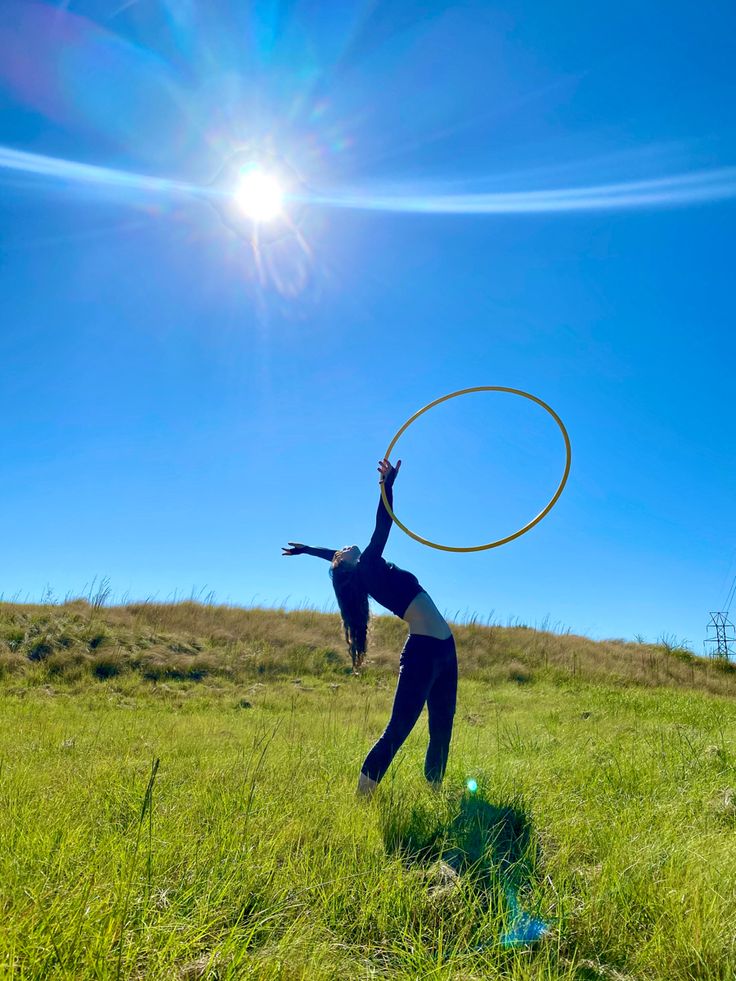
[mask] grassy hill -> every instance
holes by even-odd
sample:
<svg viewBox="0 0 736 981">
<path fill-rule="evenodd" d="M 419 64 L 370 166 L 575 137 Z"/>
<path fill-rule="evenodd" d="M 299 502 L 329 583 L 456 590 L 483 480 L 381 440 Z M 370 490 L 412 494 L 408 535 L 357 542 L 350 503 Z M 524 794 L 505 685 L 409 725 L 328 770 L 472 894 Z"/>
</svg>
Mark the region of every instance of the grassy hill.
<svg viewBox="0 0 736 981">
<path fill-rule="evenodd" d="M 53 679 L 67 684 L 93 678 L 105 679 L 132 672 L 150 681 L 212 678 L 237 684 L 256 677 L 287 677 L 301 674 L 340 675 L 351 674 L 339 616 L 310 610 L 248 609 L 183 602 L 172 604 L 139 603 L 107 608 L 78 600 L 59 605 L 19 605 L 0 602 L 0 675 L 26 684 Z M 646 644 L 618 640 L 594 641 L 584 637 L 521 626 L 483 625 L 472 621 L 453 625 L 462 677 L 483 682 L 583 679 L 594 682 L 686 687 L 727 695 L 736 694 L 736 665 L 699 657 L 671 643 Z M 407 628 L 397 617 L 383 616 L 372 618 L 365 674 L 383 678 L 395 674 Z"/>
<path fill-rule="evenodd" d="M 214 607 L 193 603 L 106 607 L 79 601 L 57 606 L 0 605 L 0 978 L 266 979 L 418 979 L 473 981 L 490 978 L 596 981 L 731 981 L 736 975 L 736 705 L 733 672 L 668 645 L 603 642 L 520 627 L 454 625 L 461 671 L 458 710 L 445 787 L 437 794 L 423 784 L 421 768 L 428 730 L 423 716 L 372 801 L 353 796 L 360 764 L 388 718 L 405 626 L 393 617 L 373 622 L 369 662 L 360 676 L 352 675 L 336 614 Z M 525 943 L 528 924 L 546 923 L 546 935 Z"/>
</svg>

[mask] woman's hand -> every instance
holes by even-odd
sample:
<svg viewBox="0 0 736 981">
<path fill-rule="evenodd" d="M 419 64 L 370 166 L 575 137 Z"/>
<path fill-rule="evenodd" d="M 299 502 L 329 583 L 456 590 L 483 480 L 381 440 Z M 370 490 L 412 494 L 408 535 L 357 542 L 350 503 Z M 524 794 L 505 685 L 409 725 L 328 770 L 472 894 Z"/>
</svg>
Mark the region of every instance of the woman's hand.
<svg viewBox="0 0 736 981">
<path fill-rule="evenodd" d="M 378 469 L 381 474 L 380 482 L 384 482 L 388 487 L 392 486 L 401 466 L 401 460 L 399 460 L 395 468 L 390 463 L 388 459 L 386 459 L 379 461 Z"/>
<path fill-rule="evenodd" d="M 289 542 L 287 544 L 292 547 L 286 548 L 282 546 L 282 556 L 291 555 L 296 555 L 303 554 L 306 548 L 305 544 Z"/>
</svg>

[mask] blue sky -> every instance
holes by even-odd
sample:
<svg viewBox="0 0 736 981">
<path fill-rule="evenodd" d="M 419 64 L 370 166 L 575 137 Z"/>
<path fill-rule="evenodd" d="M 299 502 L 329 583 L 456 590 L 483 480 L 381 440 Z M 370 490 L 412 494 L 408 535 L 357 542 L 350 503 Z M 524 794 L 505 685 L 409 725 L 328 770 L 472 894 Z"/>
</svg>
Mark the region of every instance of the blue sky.
<svg viewBox="0 0 736 981">
<path fill-rule="evenodd" d="M 78 594 L 96 577 L 109 577 L 114 596 L 177 598 L 204 590 L 229 603 L 336 608 L 325 562 L 279 554 L 287 539 L 332 547 L 368 543 L 377 504 L 377 463 L 399 426 L 422 406 L 453 390 L 493 384 L 531 391 L 555 408 L 568 426 L 573 447 L 571 479 L 553 512 L 523 538 L 491 551 L 461 554 L 429 550 L 394 527 L 385 556 L 415 573 L 446 616 L 557 624 L 594 637 L 677 636 L 701 651 L 709 610 L 721 609 L 736 571 L 733 236 L 736 228 L 734 13 L 723 4 L 432 4 L 320 3 L 71 2 L 50 4 L 4 0 L 0 12 L 0 491 L 0 591 L 7 598 Z M 508 533 L 542 509 L 563 466 L 562 441 L 541 410 L 506 395 L 478 394 L 447 402 L 423 416 L 398 444 L 403 467 L 395 488 L 397 513 L 412 530 L 448 544 L 479 544 Z M 255 250 L 223 197 L 211 206 L 233 160 L 256 150 L 299 182 L 288 202 L 296 228 Z"/>
</svg>

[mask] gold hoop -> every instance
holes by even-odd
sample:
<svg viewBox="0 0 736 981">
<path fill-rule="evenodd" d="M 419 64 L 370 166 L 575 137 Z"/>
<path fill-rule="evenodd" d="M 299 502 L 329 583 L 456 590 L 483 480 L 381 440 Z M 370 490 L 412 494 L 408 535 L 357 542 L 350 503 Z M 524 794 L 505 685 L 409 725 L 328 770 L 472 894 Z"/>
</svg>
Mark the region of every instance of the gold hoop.
<svg viewBox="0 0 736 981">
<path fill-rule="evenodd" d="M 456 391 L 435 400 L 418 411 L 401 427 L 392 440 L 384 456 L 385 459 L 390 459 L 390 454 L 401 435 L 421 415 L 440 403 L 455 397 L 473 392 L 488 391 L 506 392 L 524 397 L 538 404 L 550 414 L 557 424 L 562 434 L 566 449 L 566 461 L 563 475 L 553 496 L 541 512 L 522 528 L 510 535 L 487 544 L 470 547 L 459 547 L 442 545 L 428 540 L 411 531 L 394 514 L 388 502 L 383 481 L 380 486 L 383 502 L 393 521 L 407 534 L 418 542 L 440 550 L 459 552 L 469 552 L 485 550 L 505 544 L 521 536 L 539 522 L 552 508 L 560 496 L 568 478 L 571 464 L 571 443 L 566 429 L 562 421 L 555 411 L 542 400 L 531 394 L 517 389 L 499 386 L 480 386 Z"/>
</svg>

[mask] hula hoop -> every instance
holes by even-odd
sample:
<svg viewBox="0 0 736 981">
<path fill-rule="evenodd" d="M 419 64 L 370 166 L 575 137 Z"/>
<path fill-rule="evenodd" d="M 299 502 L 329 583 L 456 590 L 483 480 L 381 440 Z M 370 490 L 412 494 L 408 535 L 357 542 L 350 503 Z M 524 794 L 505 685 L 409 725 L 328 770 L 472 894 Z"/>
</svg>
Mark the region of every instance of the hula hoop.
<svg viewBox="0 0 736 981">
<path fill-rule="evenodd" d="M 483 545 L 468 547 L 447 546 L 433 542 L 413 532 L 396 517 L 388 502 L 383 481 L 380 485 L 383 502 L 391 518 L 404 532 L 417 541 L 428 546 L 441 550 L 457 552 L 469 552 L 485 550 L 505 544 L 523 535 L 539 522 L 552 508 L 560 496 L 568 479 L 571 463 L 571 443 L 566 429 L 561 419 L 553 409 L 538 397 L 518 389 L 499 386 L 480 386 L 456 391 L 435 400 L 416 412 L 396 433 L 384 455 L 384 459 L 389 459 L 392 450 L 400 437 L 411 424 L 420 416 L 436 405 L 455 397 L 473 392 L 488 391 L 505 392 L 521 396 L 538 404 L 550 414 L 557 424 L 565 441 L 566 457 L 564 472 L 555 493 L 545 507 L 529 522 L 519 530 L 510 535 Z"/>
</svg>

